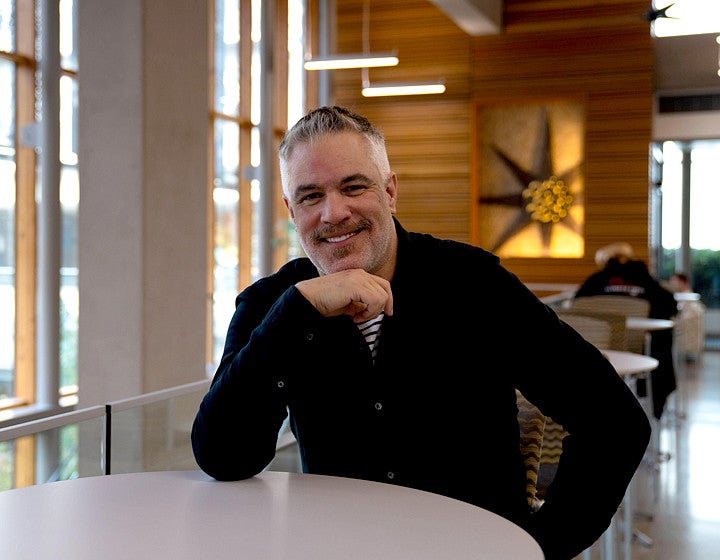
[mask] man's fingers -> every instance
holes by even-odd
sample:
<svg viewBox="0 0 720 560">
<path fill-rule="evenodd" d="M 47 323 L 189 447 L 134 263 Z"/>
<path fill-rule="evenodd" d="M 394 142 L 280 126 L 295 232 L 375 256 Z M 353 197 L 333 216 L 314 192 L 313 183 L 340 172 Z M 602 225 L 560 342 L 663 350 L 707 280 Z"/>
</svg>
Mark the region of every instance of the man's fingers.
<svg viewBox="0 0 720 560">
<path fill-rule="evenodd" d="M 377 317 L 382 311 L 391 316 L 393 309 L 392 290 L 388 281 L 359 269 L 344 271 L 299 282 L 295 286 L 324 316 L 332 316 L 342 314 L 350 315 L 357 323 Z"/>
</svg>

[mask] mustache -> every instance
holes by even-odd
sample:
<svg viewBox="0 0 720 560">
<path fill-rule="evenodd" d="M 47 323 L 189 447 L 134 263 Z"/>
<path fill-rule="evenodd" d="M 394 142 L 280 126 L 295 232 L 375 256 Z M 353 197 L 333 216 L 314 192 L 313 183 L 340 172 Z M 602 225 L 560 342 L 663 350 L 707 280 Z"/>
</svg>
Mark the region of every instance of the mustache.
<svg viewBox="0 0 720 560">
<path fill-rule="evenodd" d="M 351 224 L 346 224 L 342 226 L 330 226 L 316 230 L 313 234 L 312 239 L 316 242 L 324 241 L 326 238 L 337 237 L 349 233 L 355 232 L 364 229 L 369 229 L 371 226 L 371 222 L 365 218 L 355 223 Z"/>
</svg>

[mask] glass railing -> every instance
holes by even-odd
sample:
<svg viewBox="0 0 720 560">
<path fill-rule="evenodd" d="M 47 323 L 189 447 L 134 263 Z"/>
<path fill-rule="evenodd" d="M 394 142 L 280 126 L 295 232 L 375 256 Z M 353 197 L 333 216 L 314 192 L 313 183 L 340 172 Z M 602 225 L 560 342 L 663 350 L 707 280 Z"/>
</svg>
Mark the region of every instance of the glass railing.
<svg viewBox="0 0 720 560">
<path fill-rule="evenodd" d="M 0 490 L 81 477 L 136 472 L 168 470 L 192 470 L 198 468 L 192 452 L 190 434 L 194 418 L 200 403 L 210 384 L 208 379 L 112 402 L 106 404 L 61 414 L 0 429 Z M 277 445 L 278 455 L 267 469 L 298 471 L 300 467 L 294 437 L 285 423 L 280 432 Z"/>
<path fill-rule="evenodd" d="M 190 433 L 194 417 L 200 403 L 209 386 L 209 381 L 203 381 L 113 402 L 107 404 L 108 426 L 106 448 L 106 474 L 165 470 L 188 470 L 197 468 L 191 447 Z"/>
<path fill-rule="evenodd" d="M 69 412 L 0 429 L 0 491 L 35 484 L 104 474 L 104 457 L 106 412 L 104 406 L 97 406 Z"/>
</svg>

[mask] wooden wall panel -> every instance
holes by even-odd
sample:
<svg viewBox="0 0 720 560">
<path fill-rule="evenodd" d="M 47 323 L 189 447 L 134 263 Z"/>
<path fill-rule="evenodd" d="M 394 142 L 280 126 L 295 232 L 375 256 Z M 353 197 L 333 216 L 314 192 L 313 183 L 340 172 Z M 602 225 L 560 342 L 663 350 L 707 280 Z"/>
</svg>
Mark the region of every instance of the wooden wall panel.
<svg viewBox="0 0 720 560">
<path fill-rule="evenodd" d="M 335 102 L 355 108 L 380 126 L 386 134 L 391 164 L 399 175 L 399 218 L 407 228 L 477 244 L 474 221 L 477 217 L 473 118 L 477 103 L 534 103 L 539 99 L 571 97 L 585 100 L 586 123 L 585 154 L 585 258 L 575 259 L 503 259 L 504 264 L 526 282 L 577 283 L 595 269 L 594 250 L 607 243 L 626 239 L 644 259 L 648 254 L 648 152 L 652 128 L 653 55 L 648 23 L 642 17 L 648 6 L 645 0 L 597 0 L 589 3 L 575 0 L 505 0 L 504 29 L 500 35 L 469 37 L 439 9 L 425 0 L 400 0 L 390 3 L 370 2 L 369 51 L 399 50 L 399 66 L 367 71 L 370 82 L 444 79 L 448 90 L 443 95 L 395 97 L 368 99 L 361 96 L 362 74 L 360 70 L 337 71 L 332 74 Z M 336 53 L 363 51 L 363 0 L 338 0 Z"/>
</svg>

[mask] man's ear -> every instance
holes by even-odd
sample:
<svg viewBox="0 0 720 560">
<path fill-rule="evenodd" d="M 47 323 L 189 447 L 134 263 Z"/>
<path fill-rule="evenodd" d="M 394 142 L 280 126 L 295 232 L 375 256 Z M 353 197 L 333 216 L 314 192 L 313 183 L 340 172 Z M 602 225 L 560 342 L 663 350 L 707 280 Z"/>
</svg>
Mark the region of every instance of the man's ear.
<svg viewBox="0 0 720 560">
<path fill-rule="evenodd" d="M 386 185 L 386 192 L 389 198 L 389 205 L 390 209 L 393 214 L 396 212 L 397 194 L 397 175 L 393 172 L 391 172 L 389 180 Z"/>
<path fill-rule="evenodd" d="M 290 218 L 294 220 L 294 213 L 292 208 L 291 208 L 288 200 L 287 197 L 283 196 L 283 201 L 290 214 Z"/>
</svg>

